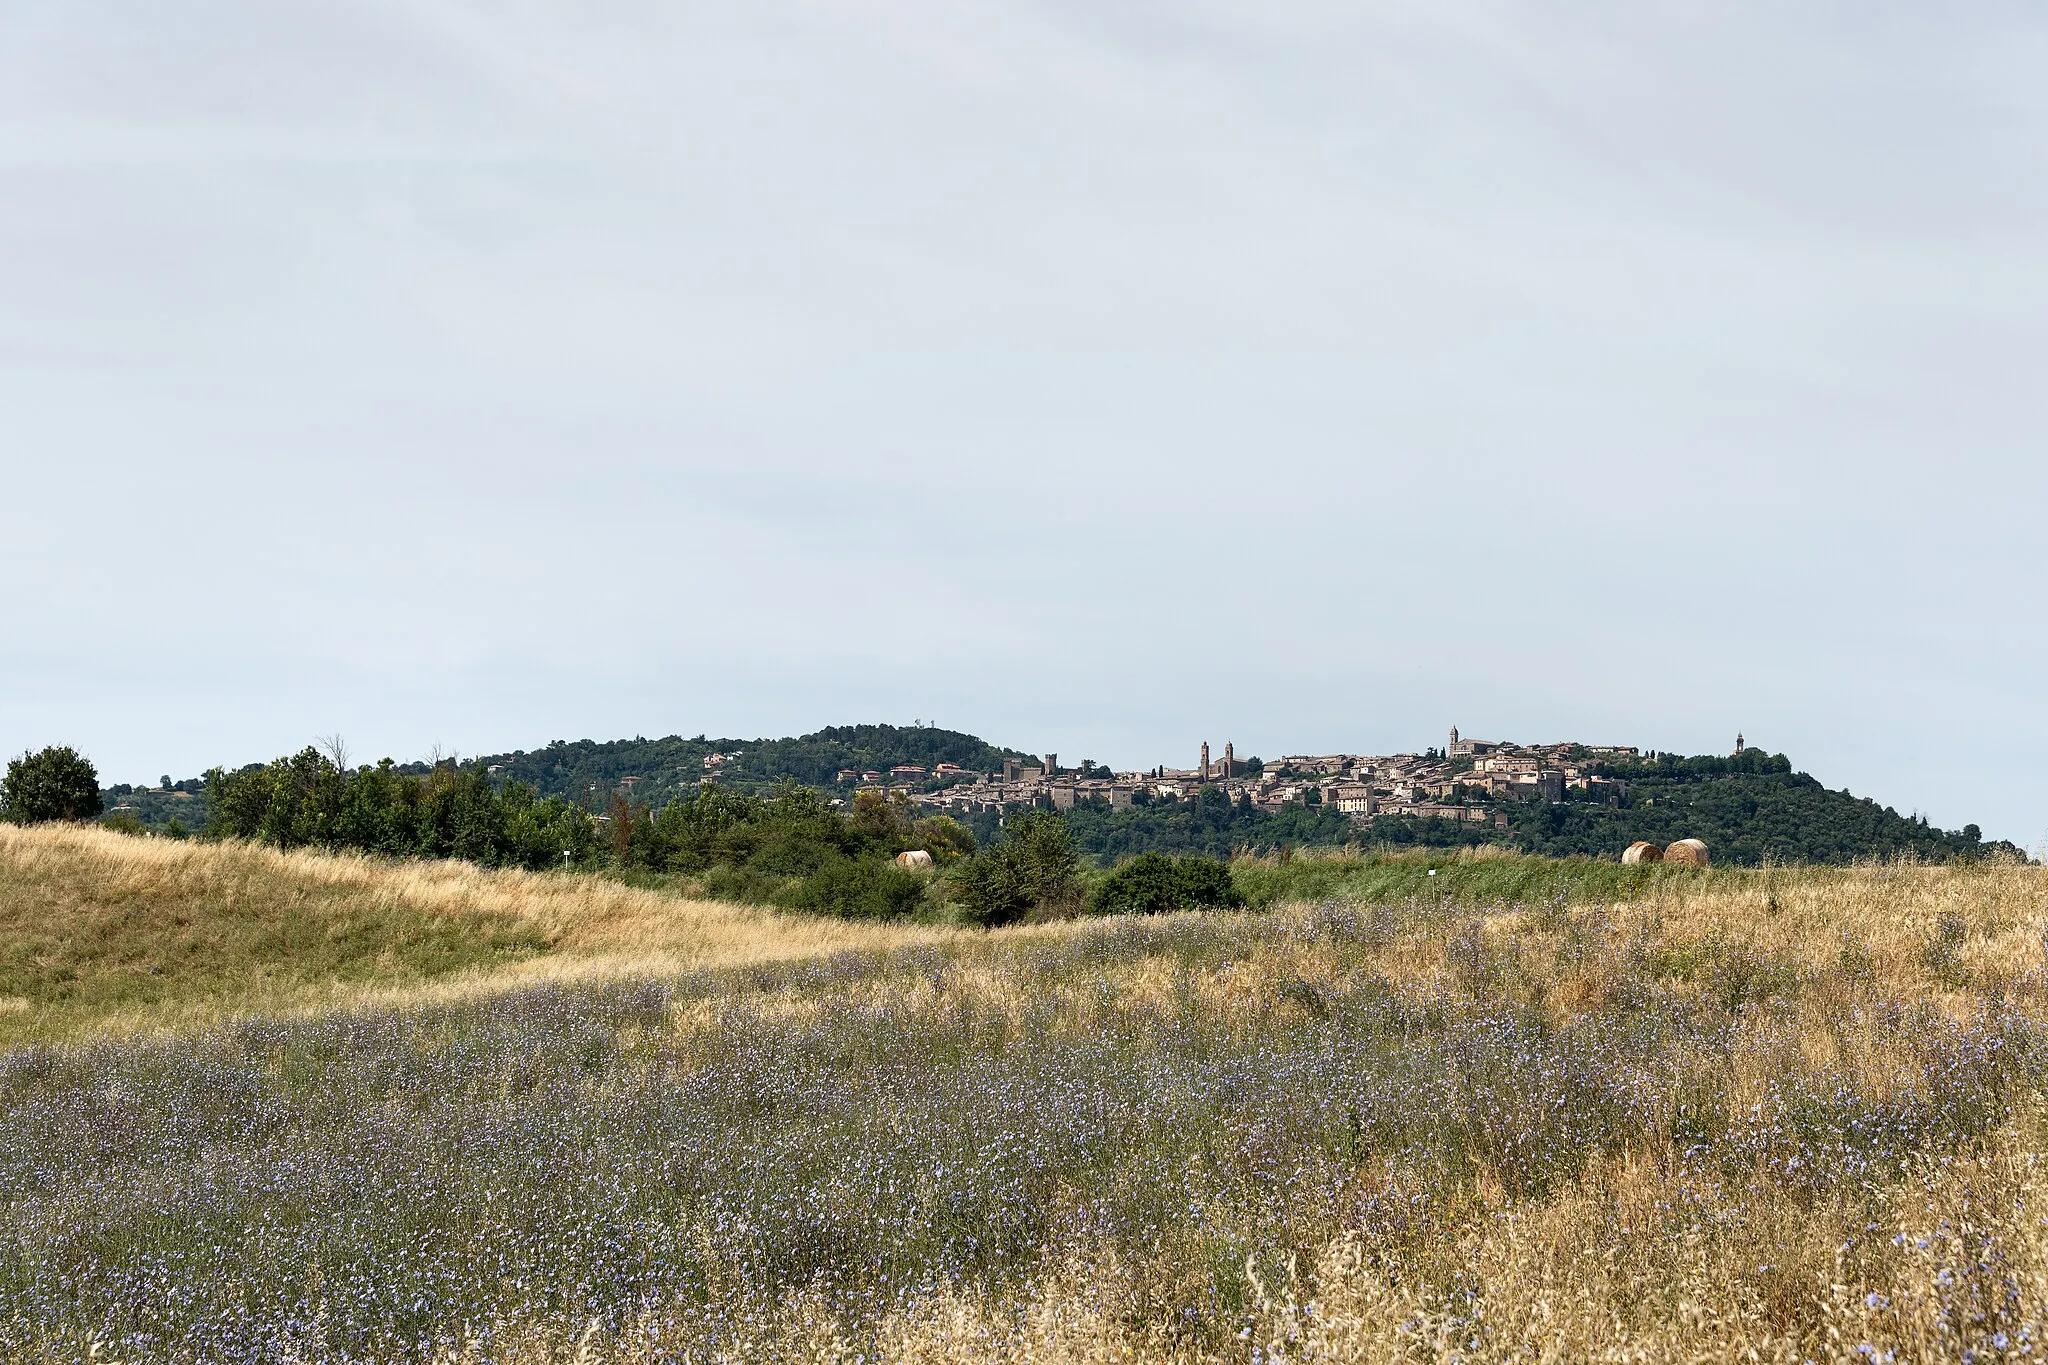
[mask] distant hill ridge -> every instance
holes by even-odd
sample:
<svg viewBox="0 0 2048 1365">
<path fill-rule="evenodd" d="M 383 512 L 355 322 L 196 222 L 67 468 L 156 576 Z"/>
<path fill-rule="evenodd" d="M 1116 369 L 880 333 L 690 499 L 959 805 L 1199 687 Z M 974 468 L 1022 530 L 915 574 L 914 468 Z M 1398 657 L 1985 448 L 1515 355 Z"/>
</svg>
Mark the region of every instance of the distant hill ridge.
<svg viewBox="0 0 2048 1365">
<path fill-rule="evenodd" d="M 1068 813 L 1078 845 L 1104 862 L 1142 851 L 1227 855 L 1238 850 L 1349 843 L 1449 847 L 1495 842 L 1550 856 L 1613 856 L 1637 838 L 1666 843 L 1685 836 L 1705 839 L 1719 862 L 1752 865 L 1768 861 L 1838 864 L 1873 858 L 2024 858 L 2016 845 L 1984 841 L 1975 824 L 1950 832 L 1794 770 L 1786 757 L 1753 750 L 1737 756 L 1623 758 L 1596 769 L 1624 781 L 1626 795 L 1618 802 L 1580 799 L 1510 803 L 1503 810 L 1508 827 L 1391 815 L 1360 826 L 1324 806 L 1275 812 L 1243 808 L 1212 788 L 1193 800 L 1099 810 L 1084 801 Z M 943 762 L 982 774 L 1000 769 L 1006 757 L 1036 764 L 1037 755 L 996 745 L 969 733 L 923 725 L 866 724 L 830 727 L 786 739 L 684 738 L 556 741 L 542 748 L 463 759 L 462 765 L 600 810 L 620 791 L 655 808 L 695 793 L 707 776 L 732 789 L 764 793 L 787 781 L 843 793 L 842 771 L 886 773 L 903 764 L 931 771 Z M 175 816 L 194 830 L 205 820 L 207 803 L 196 782 L 191 792 L 137 793 L 120 799 L 153 829 Z M 978 838 L 996 835 L 997 815 L 986 811 L 970 821 Z M 416 762 L 403 769 L 423 773 L 430 765 Z"/>
<path fill-rule="evenodd" d="M 975 735 L 936 727 L 865 724 L 829 727 L 807 735 L 782 739 L 692 738 L 556 741 L 542 749 L 465 759 L 535 788 L 540 794 L 587 799 L 594 790 L 601 802 L 630 778 L 632 798 L 659 806 L 672 796 L 692 794 L 708 775 L 741 790 L 767 789 L 787 780 L 821 788 L 833 786 L 842 770 L 888 772 L 893 766 L 912 765 L 930 770 L 945 762 L 983 773 L 1000 768 L 1005 757 L 1036 761 L 1035 756 L 991 745 Z"/>
<path fill-rule="evenodd" d="M 1750 752 L 1737 756 L 1659 757 L 1604 765 L 1601 772 L 1626 781 L 1627 796 L 1618 806 L 1568 802 L 1523 805 L 1510 819 L 1517 848 L 1545 854 L 1612 853 L 1638 839 L 1665 844 L 1686 836 L 1706 840 L 1718 861 L 1747 865 L 1769 862 L 1848 863 L 1864 859 L 1909 857 L 1932 861 L 1994 857 L 2023 860 L 2025 852 L 2007 841 L 1985 842 L 1975 823 L 1951 832 L 1844 789 L 1832 791 L 1811 775 L 1795 771 L 1785 756 Z"/>
</svg>

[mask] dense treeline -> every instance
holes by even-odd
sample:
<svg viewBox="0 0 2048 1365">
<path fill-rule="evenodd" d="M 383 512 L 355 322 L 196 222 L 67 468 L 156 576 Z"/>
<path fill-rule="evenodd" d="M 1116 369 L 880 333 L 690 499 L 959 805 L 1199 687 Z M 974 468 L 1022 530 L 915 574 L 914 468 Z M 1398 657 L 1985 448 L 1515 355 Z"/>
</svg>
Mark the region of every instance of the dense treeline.
<svg viewBox="0 0 2048 1365">
<path fill-rule="evenodd" d="M 399 856 L 456 857 L 487 866 L 588 866 L 598 845 L 593 823 L 584 812 L 558 798 L 542 798 L 522 783 L 494 784 L 483 770 L 442 763 L 423 773 L 400 772 L 391 760 L 350 769 L 338 767 L 329 756 L 311 747 L 294 756 L 232 772 L 214 768 L 206 776 L 209 805 L 206 835 L 256 840 L 283 848 L 307 846 Z"/>
<path fill-rule="evenodd" d="M 1361 832 L 1345 815 L 1326 807 L 1291 806 L 1278 811 L 1264 810 L 1246 801 L 1235 801 L 1219 787 L 1206 787 L 1188 801 L 1159 801 L 1115 809 L 1100 801 L 1079 802 L 1065 814 L 1077 848 L 1100 864 L 1109 865 L 1146 852 L 1228 858 L 1238 851 L 1296 846 L 1340 846 L 1361 840 Z M 983 838 L 993 833 L 998 817 L 984 812 L 972 818 L 974 831 Z"/>
<path fill-rule="evenodd" d="M 401 770 L 389 760 L 348 770 L 310 747 L 298 755 L 231 773 L 217 769 L 206 775 L 211 798 L 210 837 L 248 839 L 284 848 L 308 846 L 398 856 L 457 857 L 486 866 L 555 867 L 689 878 L 708 894 L 806 911 L 872 917 L 912 914 L 945 898 L 932 894 L 933 875 L 894 865 L 894 855 L 916 847 L 932 854 L 934 872 L 975 852 L 972 835 L 947 817 L 918 819 L 908 802 L 873 791 L 862 793 L 849 812 L 832 807 L 817 791 L 790 783 L 769 798 L 710 786 L 656 808 L 614 797 L 607 813 L 594 813 L 514 780 L 494 780 L 483 767 L 443 763 L 420 773 Z"/>
<path fill-rule="evenodd" d="M 1592 774 L 1636 781 L 1650 779 L 1694 779 L 1735 775 L 1779 775 L 1793 773 L 1793 768 L 1788 756 L 1751 748 L 1738 754 L 1686 756 L 1657 754 L 1640 759 L 1611 760 L 1591 767 Z"/>
<path fill-rule="evenodd" d="M 342 769 L 318 749 L 236 772 L 212 771 L 210 837 L 247 839 L 284 848 L 314 847 L 398 856 L 455 857 L 490 866 L 603 870 L 629 877 L 670 878 L 711 896 L 810 912 L 873 918 L 920 916 L 994 925 L 1036 915 L 1168 909 L 1182 905 L 1235 904 L 1226 863 L 1196 858 L 1176 860 L 1163 878 L 1151 863 L 1104 883 L 1111 893 L 1099 905 L 1066 818 L 1049 811 L 1016 813 L 983 849 L 968 829 L 947 816 L 923 816 L 899 794 L 865 790 L 843 809 L 813 789 L 790 782 L 766 797 L 709 785 L 655 807 L 614 797 L 607 812 L 597 814 L 475 767 L 444 763 L 423 772 L 401 770 L 391 762 Z M 899 864 L 897 855 L 917 851 L 929 856 L 916 867 Z"/>
</svg>

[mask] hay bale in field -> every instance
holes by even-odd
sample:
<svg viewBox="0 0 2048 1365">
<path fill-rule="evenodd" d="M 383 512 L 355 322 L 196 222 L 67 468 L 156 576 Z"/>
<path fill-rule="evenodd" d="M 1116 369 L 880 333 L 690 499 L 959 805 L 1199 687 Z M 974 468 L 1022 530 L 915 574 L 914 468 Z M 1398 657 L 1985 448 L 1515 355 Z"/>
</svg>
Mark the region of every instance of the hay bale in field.
<svg viewBox="0 0 2048 1365">
<path fill-rule="evenodd" d="M 912 850 L 897 854 L 894 861 L 898 866 L 913 869 L 924 869 L 933 866 L 932 854 L 924 850 Z"/>
<path fill-rule="evenodd" d="M 1708 845 L 1696 838 L 1686 838 L 1673 842 L 1663 850 L 1663 861 L 1692 866 L 1705 867 L 1710 864 Z"/>
<path fill-rule="evenodd" d="M 1621 861 L 1628 865 L 1657 862 L 1663 860 L 1664 852 L 1658 845 L 1645 841 L 1637 841 L 1628 847 L 1622 855 Z"/>
</svg>

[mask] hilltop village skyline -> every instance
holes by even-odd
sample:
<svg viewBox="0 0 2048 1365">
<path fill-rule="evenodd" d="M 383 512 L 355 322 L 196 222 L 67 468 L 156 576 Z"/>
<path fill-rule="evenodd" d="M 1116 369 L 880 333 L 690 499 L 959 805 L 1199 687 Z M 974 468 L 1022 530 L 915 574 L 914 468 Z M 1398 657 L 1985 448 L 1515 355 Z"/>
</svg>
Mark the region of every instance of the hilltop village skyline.
<svg viewBox="0 0 2048 1365">
<path fill-rule="evenodd" d="M 1062 768 L 1054 752 L 1035 762 L 1006 757 L 999 768 L 981 772 L 956 763 L 894 765 L 887 770 L 842 768 L 835 776 L 842 785 L 899 792 L 915 806 L 969 814 L 1043 803 L 1064 811 L 1083 801 L 1100 801 L 1117 810 L 1144 801 L 1189 799 L 1205 787 L 1217 787 L 1234 801 L 1273 811 L 1295 803 L 1326 806 L 1364 823 L 1385 815 L 1507 825 L 1506 803 L 1565 800 L 1568 791 L 1581 800 L 1616 804 L 1627 792 L 1626 780 L 1593 772 L 1600 764 L 1640 760 L 1640 746 L 1567 742 L 1524 745 L 1513 741 L 1467 739 L 1453 726 L 1444 748 L 1382 755 L 1343 753 L 1289 754 L 1273 760 L 1239 759 L 1230 740 L 1217 758 L 1204 740 L 1195 766 L 1114 772 L 1087 761 L 1077 768 Z M 737 753 L 706 758 L 710 777 Z M 1746 742 L 1738 735 L 1735 753 L 1744 753 Z"/>
</svg>

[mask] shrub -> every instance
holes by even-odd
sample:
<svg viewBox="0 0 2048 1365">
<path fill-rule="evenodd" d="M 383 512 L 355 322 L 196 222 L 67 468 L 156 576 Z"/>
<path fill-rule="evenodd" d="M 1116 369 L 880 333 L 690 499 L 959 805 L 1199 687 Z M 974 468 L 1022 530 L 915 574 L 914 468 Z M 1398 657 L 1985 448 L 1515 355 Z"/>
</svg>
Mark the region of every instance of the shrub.
<svg viewBox="0 0 2048 1365">
<path fill-rule="evenodd" d="M 852 822 L 861 832 L 878 841 L 896 840 L 909 836 L 914 820 L 914 807 L 903 793 L 869 789 L 856 792 L 852 808 Z"/>
<path fill-rule="evenodd" d="M 971 917 L 982 924 L 995 925 L 1011 922 L 1035 910 L 1057 913 L 1079 908 L 1082 898 L 1079 861 L 1066 821 L 1056 812 L 1034 811 L 1010 820 L 1003 837 L 981 853 L 960 863 L 953 879 L 957 898 Z"/>
<path fill-rule="evenodd" d="M 33 754 L 25 754 L 9 762 L 4 779 L 0 779 L 0 814 L 17 823 L 30 824 L 50 821 L 95 819 L 102 813 L 103 804 L 96 770 L 91 763 L 68 746 L 53 746 Z"/>
<path fill-rule="evenodd" d="M 915 873 L 888 863 L 835 856 L 814 872 L 784 889 L 776 899 L 788 909 L 853 918 L 883 919 L 901 917 L 914 911 L 922 900 L 926 882 Z"/>
<path fill-rule="evenodd" d="M 1094 910 L 1100 914 L 1154 913 L 1189 908 L 1234 908 L 1243 904 L 1226 861 L 1195 855 L 1175 857 L 1146 852 L 1116 870 L 1099 885 L 1094 898 Z"/>
<path fill-rule="evenodd" d="M 916 820 L 910 832 L 909 843 L 930 853 L 936 862 L 946 863 L 975 854 L 976 843 L 972 832 L 949 815 L 940 815 Z"/>
<path fill-rule="evenodd" d="M 99 822 L 102 828 L 133 836 L 145 836 L 150 833 L 141 820 L 131 811 L 120 811 L 104 818 Z"/>
<path fill-rule="evenodd" d="M 786 884 L 787 878 L 749 866 L 720 862 L 704 872 L 701 883 L 703 894 L 713 900 L 753 904 L 774 903 L 777 894 Z"/>
</svg>

